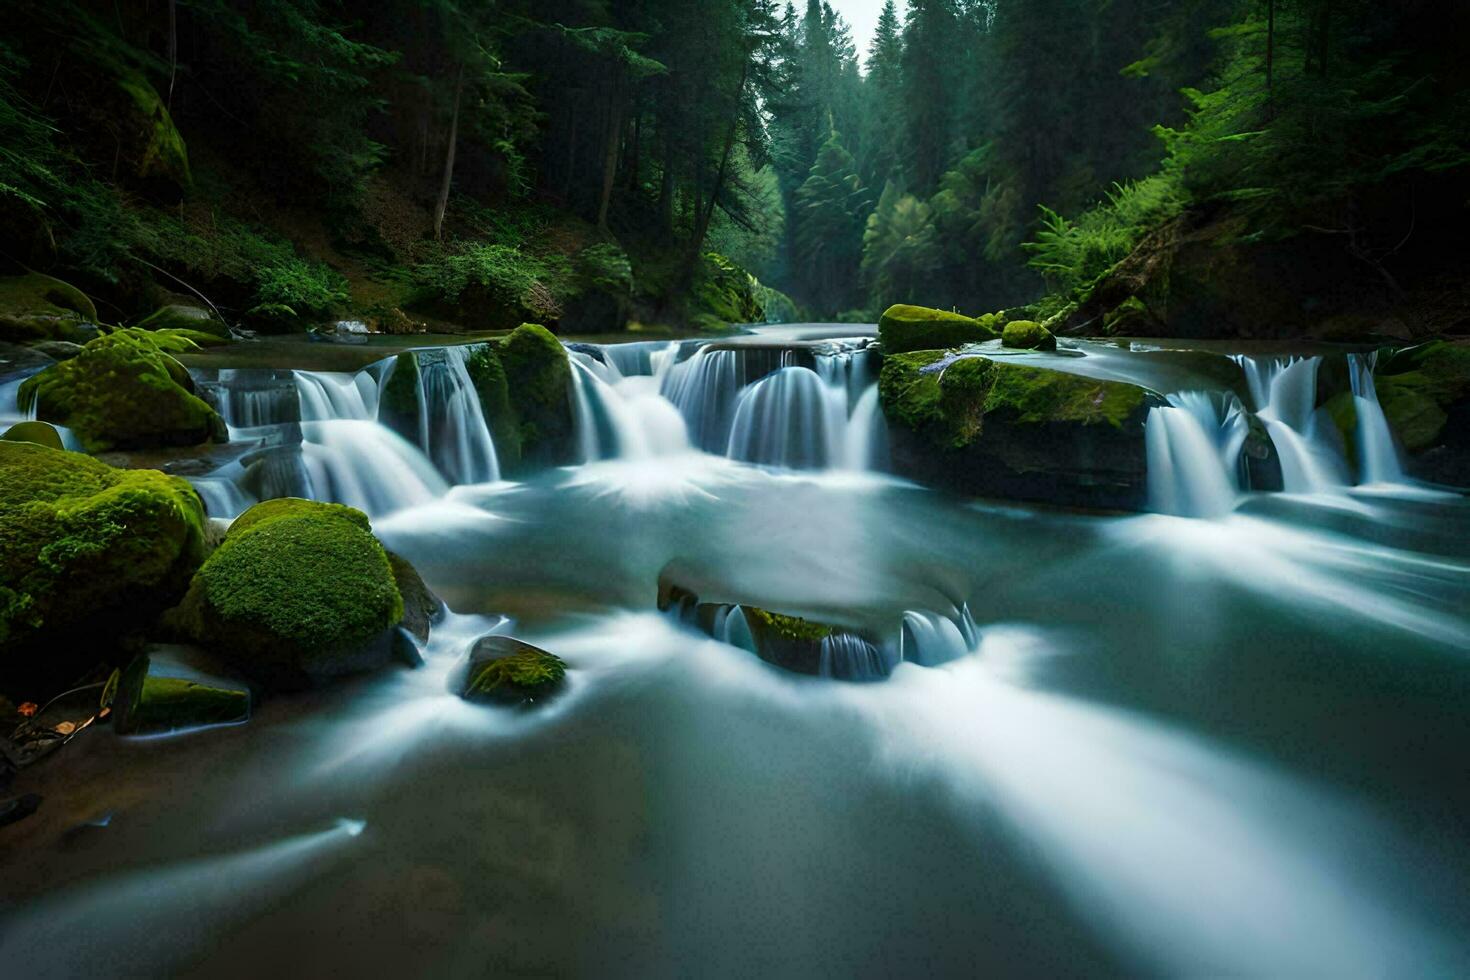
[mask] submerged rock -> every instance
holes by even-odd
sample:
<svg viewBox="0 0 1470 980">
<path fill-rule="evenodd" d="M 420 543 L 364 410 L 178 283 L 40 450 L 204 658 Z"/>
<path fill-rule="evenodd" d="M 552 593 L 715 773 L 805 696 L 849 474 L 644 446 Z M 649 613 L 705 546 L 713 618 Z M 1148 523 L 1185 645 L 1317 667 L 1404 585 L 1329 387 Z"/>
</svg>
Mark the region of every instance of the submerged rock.
<svg viewBox="0 0 1470 980">
<path fill-rule="evenodd" d="M 921 350 L 951 349 L 968 344 L 993 340 L 999 337 L 995 315 L 988 314 L 978 319 L 951 312 L 901 304 L 889 307 L 882 315 L 879 325 L 879 338 L 885 354 L 898 354 Z"/>
<path fill-rule="evenodd" d="M 250 717 L 250 696 L 247 689 L 209 685 L 182 678 L 161 675 L 152 671 L 149 657 L 142 655 L 134 660 L 122 674 L 114 703 L 114 728 L 121 734 L 154 734 L 219 724 L 239 723 Z"/>
<path fill-rule="evenodd" d="M 350 507 L 283 498 L 259 504 L 244 513 L 193 578 L 187 596 L 172 618 L 180 629 L 251 676 L 278 688 L 301 688 L 334 677 L 381 667 L 393 658 L 395 629 L 404 617 L 404 607 L 387 554 L 372 534 L 367 516 Z"/>
<path fill-rule="evenodd" d="M 187 482 L 152 470 L 119 470 L 86 456 L 26 442 L 0 441 L 0 651 L 0 675 L 67 682 L 128 640 L 182 596 L 203 555 L 203 505 Z"/>
<path fill-rule="evenodd" d="M 89 452 L 169 446 L 191 446 L 209 441 L 224 442 L 228 437 L 225 424 L 212 407 L 196 396 L 189 372 L 164 349 L 166 345 L 193 344 L 172 337 L 156 338 L 144 331 L 122 331 L 88 342 L 75 358 L 54 365 L 23 382 L 20 391 L 21 404 L 34 404 L 38 418 L 69 426 Z"/>
<path fill-rule="evenodd" d="M 60 280 L 37 273 L 22 276 L 0 277 L 0 340 L 16 342 L 43 341 L 64 341 L 83 343 L 98 336 L 97 313 L 92 301 L 80 290 Z"/>
<path fill-rule="evenodd" d="M 402 598 L 404 610 L 401 626 L 421 644 L 427 643 L 432 624 L 440 620 L 444 614 L 445 606 L 442 600 L 430 590 L 412 564 L 406 559 L 389 550 L 387 553 L 395 583 Z"/>
<path fill-rule="evenodd" d="M 859 630 L 762 608 L 747 602 L 704 601 L 696 591 L 679 580 L 684 570 L 674 561 L 659 576 L 658 608 L 717 640 L 747 650 L 770 664 L 796 673 L 850 680 L 872 680 L 886 676 L 890 668 L 880 643 Z"/>
<path fill-rule="evenodd" d="M 1009 348 L 1052 350 L 1056 349 L 1056 340 L 1050 331 L 1033 320 L 1018 320 L 1006 324 L 1002 336 L 1002 345 Z"/>
<path fill-rule="evenodd" d="M 938 350 L 886 356 L 880 377 L 880 399 L 890 426 L 891 454 L 897 472 L 962 493 L 1107 509 L 1142 509 L 1147 499 L 1147 481 L 1144 424 L 1152 398 L 1142 387 L 982 357 L 949 358 Z"/>
<path fill-rule="evenodd" d="M 459 695 L 469 701 L 527 706 L 545 701 L 561 690 L 564 685 L 566 668 L 564 662 L 553 654 L 525 642 L 507 636 L 489 635 L 479 639 L 472 649 L 458 686 Z"/>
</svg>

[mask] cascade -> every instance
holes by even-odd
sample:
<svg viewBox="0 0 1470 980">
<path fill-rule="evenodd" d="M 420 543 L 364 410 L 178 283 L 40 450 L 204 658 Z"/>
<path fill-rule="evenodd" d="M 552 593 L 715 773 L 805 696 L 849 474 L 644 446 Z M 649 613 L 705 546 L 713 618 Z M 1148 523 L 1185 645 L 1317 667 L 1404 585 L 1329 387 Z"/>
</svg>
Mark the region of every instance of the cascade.
<svg viewBox="0 0 1470 980">
<path fill-rule="evenodd" d="M 418 352 L 418 443 L 447 481 L 454 485 L 492 482 L 499 479 L 499 465 L 493 440 L 484 417 L 478 394 L 468 373 L 467 359 L 472 349 L 463 345 Z"/>
<path fill-rule="evenodd" d="M 846 393 L 825 383 L 816 372 L 804 367 L 786 367 L 752 385 L 742 393 L 733 421 L 725 454 L 730 458 L 760 464 L 811 469 L 829 466 L 838 458 L 840 430 L 845 426 Z"/>
<path fill-rule="evenodd" d="M 962 604 L 955 616 L 923 611 L 909 610 L 904 613 L 900 633 L 900 660 L 924 666 L 935 666 L 964 657 L 976 651 L 979 645 L 979 631 L 966 604 Z"/>
<path fill-rule="evenodd" d="M 1356 433 L 1360 483 L 1403 483 L 1405 477 L 1392 434 L 1378 399 L 1373 379 L 1376 354 L 1351 354 L 1348 358 L 1351 385 L 1356 413 Z"/>
<path fill-rule="evenodd" d="M 1239 455 L 1249 429 L 1243 410 L 1233 393 L 1215 394 L 1199 391 L 1186 391 L 1169 395 L 1169 405 L 1151 408 L 1146 420 L 1145 439 L 1148 464 L 1148 488 L 1150 508 L 1160 513 L 1196 517 L 1220 516 L 1233 510 L 1239 491 Z"/>
<path fill-rule="evenodd" d="M 1348 484 L 1345 463 L 1331 437 L 1332 423 L 1315 410 L 1320 357 L 1258 358 L 1238 355 L 1234 358 L 1243 368 L 1252 397 L 1256 415 L 1265 424 L 1280 461 L 1285 492 L 1292 493 L 1320 493 Z"/>
</svg>

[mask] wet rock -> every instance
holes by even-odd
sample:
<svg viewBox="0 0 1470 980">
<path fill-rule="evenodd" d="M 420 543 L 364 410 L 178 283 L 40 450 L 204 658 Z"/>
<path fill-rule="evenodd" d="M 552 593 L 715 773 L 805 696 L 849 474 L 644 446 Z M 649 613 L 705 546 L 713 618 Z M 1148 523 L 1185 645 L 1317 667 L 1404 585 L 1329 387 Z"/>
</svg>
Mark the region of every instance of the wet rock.
<svg viewBox="0 0 1470 980">
<path fill-rule="evenodd" d="M 173 627 L 220 655 L 248 675 L 276 688 L 302 688 L 344 675 L 378 668 L 393 660 L 396 628 L 403 619 L 404 608 L 386 552 L 372 535 L 367 516 L 349 507 L 283 498 L 256 505 L 236 519 L 223 542 L 194 575 L 185 600 L 171 616 Z"/>
<path fill-rule="evenodd" d="M 940 350 L 885 356 L 879 393 L 888 422 L 892 459 L 896 472 L 961 493 L 1103 509 L 1143 509 L 1148 495 L 1144 426 L 1148 409 L 1157 399 L 1141 387 L 982 357 L 947 358 Z"/>
<path fill-rule="evenodd" d="M 474 345 L 465 364 L 479 396 L 484 416 L 493 436 L 502 471 L 512 476 L 542 467 L 567 464 L 576 458 L 575 435 L 570 397 L 571 367 L 566 348 L 542 325 L 526 323 L 497 341 Z"/>
<path fill-rule="evenodd" d="M 0 827 L 15 823 L 35 813 L 44 799 L 40 794 L 28 793 L 18 797 L 0 801 Z"/>
<path fill-rule="evenodd" d="M 1056 339 L 1048 329 L 1031 320 L 1016 320 L 1006 324 L 1002 336 L 1002 345 L 1009 348 L 1035 350 L 1056 350 Z"/>
<path fill-rule="evenodd" d="M 91 300 L 78 289 L 58 279 L 36 273 L 20 276 L 0 277 L 0 340 L 18 342 L 57 340 L 84 343 L 98 336 L 97 312 Z"/>
<path fill-rule="evenodd" d="M 430 590 L 412 564 L 390 550 L 387 554 L 397 588 L 402 597 L 404 610 L 401 626 L 406 630 L 421 644 L 426 643 L 429 637 L 431 625 L 441 620 L 446 609 L 442 600 Z"/>
<path fill-rule="evenodd" d="M 83 349 L 82 344 L 59 340 L 32 342 L 28 347 L 57 361 L 68 360 L 80 353 Z"/>
<path fill-rule="evenodd" d="M 796 673 L 853 680 L 872 680 L 885 676 L 891 667 L 877 639 L 855 629 L 774 611 L 747 602 L 703 601 L 695 590 L 679 580 L 685 571 L 674 561 L 659 576 L 658 608 L 716 640 L 747 650 L 768 663 Z"/>
<path fill-rule="evenodd" d="M 194 332 L 228 340 L 231 336 L 228 325 L 218 318 L 213 311 L 196 303 L 180 300 L 162 306 L 138 324 L 139 328 L 149 330 L 178 330 Z"/>
<path fill-rule="evenodd" d="M 474 702 L 527 706 L 544 702 L 564 688 L 566 670 L 564 662 L 554 655 L 530 644 L 507 636 L 489 635 L 480 638 L 472 649 L 464 669 L 457 679 L 456 688 L 461 697 Z"/>
<path fill-rule="evenodd" d="M 115 730 L 121 734 L 154 734 L 249 720 L 250 712 L 249 690 L 201 683 L 189 679 L 164 675 L 154 671 L 149 656 L 138 656 L 129 666 L 119 682 L 113 713 Z"/>
<path fill-rule="evenodd" d="M 1408 472 L 1421 479 L 1454 486 L 1470 486 L 1470 343 L 1437 341 L 1381 356 L 1375 370 L 1375 388 L 1388 423 L 1408 455 Z"/>
<path fill-rule="evenodd" d="M 328 324 L 314 326 L 308 333 L 309 339 L 315 342 L 323 342 L 343 344 L 366 344 L 370 337 L 370 329 L 368 324 L 361 320 L 341 320 Z"/>
<path fill-rule="evenodd" d="M 37 417 L 69 427 L 89 452 L 169 446 L 193 446 L 207 441 L 224 442 L 229 438 L 225 424 L 214 409 L 196 395 L 189 372 L 144 331 L 122 331 L 88 342 L 77 357 L 54 365 L 26 380 L 19 389 L 22 403 L 34 403 Z"/>
<path fill-rule="evenodd" d="M 949 349 L 996 339 L 1000 336 L 996 315 L 987 315 L 978 319 L 951 312 L 900 304 L 888 308 L 882 315 L 879 325 L 879 338 L 885 354 L 899 354 L 913 351 Z"/>
<path fill-rule="evenodd" d="M 83 455 L 24 442 L 0 441 L 0 676 L 33 678 L 40 685 L 70 681 L 145 626 L 162 610 L 180 599 L 203 555 L 203 507 L 188 483 L 152 470 L 120 470 Z"/>
</svg>

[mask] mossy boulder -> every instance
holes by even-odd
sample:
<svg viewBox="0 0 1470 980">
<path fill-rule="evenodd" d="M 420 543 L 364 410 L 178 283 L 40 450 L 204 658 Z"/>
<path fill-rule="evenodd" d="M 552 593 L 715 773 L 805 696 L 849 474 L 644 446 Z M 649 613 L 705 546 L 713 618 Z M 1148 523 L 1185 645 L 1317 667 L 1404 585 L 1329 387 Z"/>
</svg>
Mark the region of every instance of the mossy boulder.
<svg viewBox="0 0 1470 980">
<path fill-rule="evenodd" d="M 25 421 L 13 425 L 0 436 L 0 440 L 31 443 L 59 450 L 65 448 L 59 432 L 49 423 L 37 421 Z"/>
<path fill-rule="evenodd" d="M 97 313 L 92 301 L 78 289 L 58 279 L 36 273 L 21 276 L 0 277 L 0 340 L 20 343 L 53 340 L 84 343 L 98 336 L 101 332 L 96 325 Z"/>
<path fill-rule="evenodd" d="M 415 351 L 405 351 L 394 356 L 387 378 L 381 388 L 377 420 L 417 446 L 420 441 L 419 423 L 422 410 L 421 385 L 421 372 Z"/>
<path fill-rule="evenodd" d="M 196 396 L 189 372 L 160 345 L 177 345 L 182 339 L 177 337 L 157 339 L 145 331 L 122 331 L 90 341 L 75 358 L 55 365 L 24 381 L 19 392 L 23 405 L 34 405 L 38 418 L 70 427 L 88 451 L 198 445 L 210 440 L 222 442 L 228 438 L 225 424 L 212 407 Z"/>
<path fill-rule="evenodd" d="M 148 655 L 139 655 L 122 673 L 114 703 L 114 729 L 121 734 L 156 734 L 220 724 L 238 723 L 250 718 L 250 692 L 243 688 L 224 687 L 153 673 Z"/>
<path fill-rule="evenodd" d="M 420 644 L 427 643 L 432 624 L 440 619 L 446 609 L 444 603 L 425 583 L 415 567 L 406 558 L 389 551 L 388 556 L 395 583 L 403 601 L 404 612 L 401 624 Z"/>
<path fill-rule="evenodd" d="M 1032 320 L 1016 320 L 1006 324 L 1002 334 L 1002 345 L 1008 348 L 1035 350 L 1056 350 L 1056 339 L 1049 330 Z"/>
<path fill-rule="evenodd" d="M 1141 387 L 977 356 L 955 357 L 933 350 L 886 357 L 880 377 L 880 399 L 890 426 L 891 452 L 898 472 L 963 493 L 1110 509 L 1141 509 L 1146 502 L 1146 457 L 1143 436 L 1151 395 Z"/>
<path fill-rule="evenodd" d="M 1392 430 L 1410 455 L 1409 468 L 1414 475 L 1431 481 L 1470 486 L 1470 344 L 1438 341 L 1380 356 L 1374 377 L 1378 399 Z"/>
<path fill-rule="evenodd" d="M 502 470 L 512 475 L 540 467 L 570 463 L 574 457 L 574 424 L 570 394 L 572 368 L 565 348 L 546 328 L 535 324 L 523 324 L 504 338 L 475 347 L 467 359 L 467 370 L 476 387 Z"/>
<path fill-rule="evenodd" d="M 127 71 L 116 81 L 125 98 L 124 116 L 120 121 L 135 175 L 146 180 L 164 180 L 180 188 L 186 188 L 192 183 L 187 147 L 163 101 L 148 80 L 139 72 Z"/>
<path fill-rule="evenodd" d="M 461 697 L 474 702 L 503 704 L 528 707 L 545 701 L 563 689 L 566 673 L 564 661 L 552 654 L 525 642 L 507 636 L 489 635 L 479 639 L 473 647 L 457 687 Z"/>
<path fill-rule="evenodd" d="M 958 313 L 900 304 L 889 307 L 882 315 L 879 322 L 879 338 L 885 354 L 900 354 L 914 351 L 949 349 L 996 339 L 1000 335 L 995 325 L 997 319 L 993 316 L 976 319 Z"/>
<path fill-rule="evenodd" d="M 301 688 L 336 676 L 380 667 L 392 658 L 392 633 L 403 617 L 403 605 L 386 552 L 372 534 L 367 517 L 353 508 L 289 498 L 259 503 L 237 519 L 224 540 L 197 572 L 173 621 L 179 628 L 253 677 L 278 688 Z"/>
<path fill-rule="evenodd" d="M 162 610 L 181 598 L 203 556 L 203 505 L 187 482 L 152 470 L 119 470 L 86 456 L 28 442 L 0 441 L 0 651 L 0 674 L 64 683 L 138 634 Z"/>
<path fill-rule="evenodd" d="M 208 308 L 183 302 L 174 302 L 163 306 L 137 324 L 139 328 L 147 330 L 178 330 L 210 335 L 228 341 L 231 337 L 230 328 Z"/>
<path fill-rule="evenodd" d="M 756 281 L 746 270 L 727 257 L 717 252 L 707 252 L 703 256 L 693 288 L 690 307 L 691 320 L 697 325 L 706 324 L 718 331 L 731 325 L 765 322 L 765 314 L 756 293 Z"/>
</svg>

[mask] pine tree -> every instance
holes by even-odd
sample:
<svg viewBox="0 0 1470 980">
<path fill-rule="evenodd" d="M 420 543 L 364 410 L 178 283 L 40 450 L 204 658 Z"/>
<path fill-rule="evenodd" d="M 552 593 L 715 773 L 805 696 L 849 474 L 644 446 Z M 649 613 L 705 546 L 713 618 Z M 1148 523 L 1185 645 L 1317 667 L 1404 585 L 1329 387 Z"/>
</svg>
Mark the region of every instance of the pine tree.
<svg viewBox="0 0 1470 980">
<path fill-rule="evenodd" d="M 872 201 L 857 173 L 854 159 L 845 147 L 837 130 L 832 127 L 818 154 L 809 176 L 796 194 L 796 253 L 805 278 L 812 303 L 825 312 L 837 313 L 856 296 L 856 271 L 860 262 L 862 228 Z"/>
</svg>

